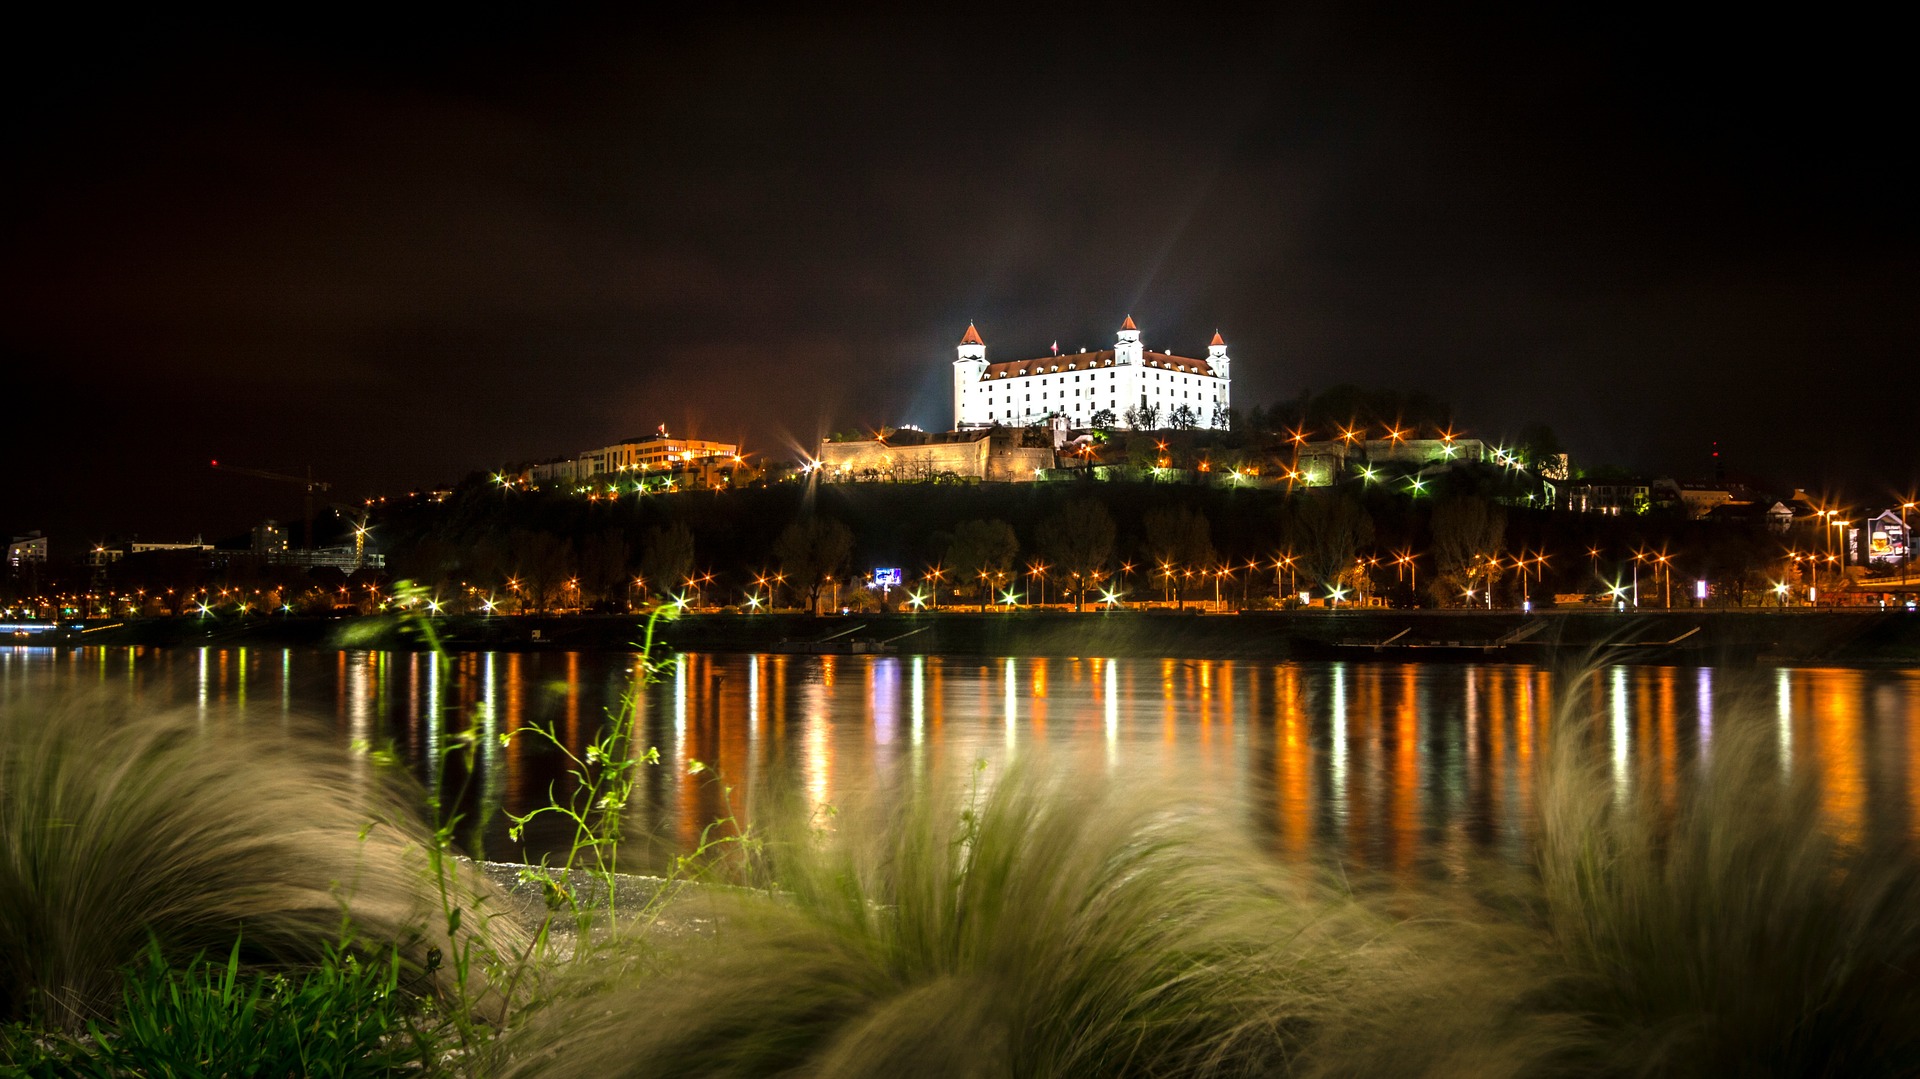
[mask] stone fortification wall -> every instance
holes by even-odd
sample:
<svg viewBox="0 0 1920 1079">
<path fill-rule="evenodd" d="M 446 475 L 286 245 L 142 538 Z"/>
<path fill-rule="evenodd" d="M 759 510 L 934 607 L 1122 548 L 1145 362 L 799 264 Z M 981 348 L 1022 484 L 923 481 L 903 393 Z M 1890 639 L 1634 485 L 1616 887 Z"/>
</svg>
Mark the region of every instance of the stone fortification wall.
<svg viewBox="0 0 1920 1079">
<path fill-rule="evenodd" d="M 949 475 L 964 479 L 988 479 L 988 439 L 984 434 L 976 440 L 895 446 L 876 440 L 821 443 L 818 456 L 822 470 L 830 478 L 856 482 L 875 480 L 904 481 L 929 480 Z"/>
</svg>

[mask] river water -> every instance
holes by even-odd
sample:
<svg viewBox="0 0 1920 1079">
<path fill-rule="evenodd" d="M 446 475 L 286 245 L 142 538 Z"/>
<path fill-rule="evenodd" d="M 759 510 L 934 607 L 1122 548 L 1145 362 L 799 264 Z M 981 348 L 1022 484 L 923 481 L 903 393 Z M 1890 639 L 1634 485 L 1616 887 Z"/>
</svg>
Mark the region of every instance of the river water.
<svg viewBox="0 0 1920 1079">
<path fill-rule="evenodd" d="M 703 829 L 721 817 L 749 821 L 774 788 L 835 807 L 986 762 L 1044 755 L 1067 767 L 1195 786 L 1228 798 L 1255 839 L 1283 856 L 1331 856 L 1372 871 L 1451 875 L 1480 858 L 1523 862 L 1540 764 L 1562 714 L 1586 716 L 1616 785 L 1673 801 L 1715 744 L 1741 727 L 1764 739 L 1785 767 L 1814 777 L 1827 825 L 1845 841 L 1920 836 L 1920 671 L 1615 666 L 1567 676 L 1524 665 L 1228 662 L 1181 660 L 692 654 L 639 695 L 639 744 L 658 748 L 661 763 L 642 769 L 635 869 L 697 845 Z M 423 783 L 465 793 L 466 841 L 492 858 L 536 857 L 565 844 L 559 821 L 529 828 L 523 843 L 511 842 L 504 812 L 523 813 L 571 789 L 565 757 L 523 730 L 541 725 L 578 750 L 632 689 L 637 656 L 600 653 L 463 653 L 441 668 L 428 654 L 237 648 L 0 649 L 0 722 L 26 722 L 40 701 L 96 694 L 191 710 L 212 725 L 293 732 L 315 728 L 342 748 L 389 745 Z M 450 733 L 471 727 L 482 735 L 471 768 L 451 748 Z"/>
</svg>

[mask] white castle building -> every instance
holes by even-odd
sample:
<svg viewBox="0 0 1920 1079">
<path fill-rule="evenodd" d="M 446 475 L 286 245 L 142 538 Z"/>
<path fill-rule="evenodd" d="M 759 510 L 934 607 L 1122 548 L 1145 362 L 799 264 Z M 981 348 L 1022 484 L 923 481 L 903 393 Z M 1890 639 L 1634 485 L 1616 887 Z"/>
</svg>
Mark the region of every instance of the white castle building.
<svg viewBox="0 0 1920 1079">
<path fill-rule="evenodd" d="M 957 349 L 953 386 L 956 429 L 1033 424 L 1057 416 L 1074 428 L 1090 427 L 1097 412 L 1110 411 L 1114 427 L 1179 427 L 1178 416 L 1197 428 L 1224 428 L 1230 400 L 1229 358 L 1224 340 L 1216 331 L 1204 360 L 1145 350 L 1138 329 L 1130 316 L 1124 321 L 1113 349 L 988 364 L 985 343 L 971 323 Z"/>
</svg>

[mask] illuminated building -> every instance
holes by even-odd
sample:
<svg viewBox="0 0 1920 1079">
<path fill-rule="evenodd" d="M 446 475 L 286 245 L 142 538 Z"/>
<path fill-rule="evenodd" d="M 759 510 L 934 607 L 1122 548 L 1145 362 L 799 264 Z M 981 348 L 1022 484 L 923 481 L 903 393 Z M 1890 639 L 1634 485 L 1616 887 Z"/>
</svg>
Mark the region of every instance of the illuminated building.
<svg viewBox="0 0 1920 1079">
<path fill-rule="evenodd" d="M 515 472 L 521 482 L 533 484 L 569 484 L 612 475 L 643 480 L 650 475 L 666 479 L 679 472 L 701 475 L 704 484 L 712 484 L 715 462 L 724 461 L 723 470 L 730 473 L 739 462 L 738 445 L 670 436 L 663 426 L 655 434 L 626 439 L 600 448 L 584 451 L 574 456 L 557 458 L 528 465 Z"/>
<path fill-rule="evenodd" d="M 7 551 L 7 563 L 9 567 L 17 568 L 28 564 L 44 564 L 48 559 L 48 539 L 40 532 L 36 530 L 24 536 L 13 537 Z"/>
<path fill-rule="evenodd" d="M 939 433 L 902 430 L 868 439 L 822 441 L 815 466 L 822 479 L 841 482 L 957 480 L 1031 482 L 1056 463 L 1054 435 L 1038 446 L 1029 444 L 1026 431 L 978 429 Z"/>
<path fill-rule="evenodd" d="M 704 458 L 737 456 L 738 445 L 672 437 L 662 428 L 654 434 L 624 440 L 605 447 L 584 452 L 579 457 L 578 478 L 585 479 L 604 474 L 625 472 L 670 471 L 680 466 Z"/>
<path fill-rule="evenodd" d="M 1230 394 L 1230 363 L 1224 339 L 1216 332 L 1204 360 L 1145 350 L 1136 324 L 1129 316 L 1120 328 L 1114 348 L 994 363 L 987 362 L 986 346 L 976 327 L 970 324 L 957 349 L 952 380 L 956 429 L 1031 425 L 1059 415 L 1073 428 L 1093 427 L 1096 414 L 1110 412 L 1112 427 L 1189 427 L 1203 429 L 1226 429 Z"/>
</svg>

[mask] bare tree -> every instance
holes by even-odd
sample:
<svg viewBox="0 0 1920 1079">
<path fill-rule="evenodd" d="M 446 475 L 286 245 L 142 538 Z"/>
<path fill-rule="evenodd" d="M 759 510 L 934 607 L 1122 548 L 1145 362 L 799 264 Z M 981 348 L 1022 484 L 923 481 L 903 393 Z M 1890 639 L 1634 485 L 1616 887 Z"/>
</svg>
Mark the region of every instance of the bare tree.
<svg viewBox="0 0 1920 1079">
<path fill-rule="evenodd" d="M 641 574 L 651 594 L 665 598 L 672 595 L 675 588 L 681 586 L 692 571 L 695 561 L 695 543 L 690 528 L 682 521 L 650 530 L 641 562 Z"/>
<path fill-rule="evenodd" d="M 544 531 L 516 530 L 509 537 L 510 558 L 527 604 L 535 611 L 547 610 L 556 606 L 572 573 L 574 560 L 571 542 L 558 535 Z"/>
<path fill-rule="evenodd" d="M 1144 518 L 1148 551 L 1158 570 L 1174 592 L 1178 609 L 1184 609 L 1185 586 L 1182 568 L 1205 567 L 1213 562 L 1215 555 L 1210 536 L 1210 525 L 1204 514 L 1185 507 L 1169 507 L 1150 511 Z"/>
<path fill-rule="evenodd" d="M 1301 571 L 1312 581 L 1331 592 L 1351 572 L 1360 549 L 1374 541 L 1374 525 L 1370 516 L 1357 500 L 1344 492 L 1313 491 L 1300 494 L 1293 501 L 1283 529 L 1288 545 L 1298 555 Z"/>
<path fill-rule="evenodd" d="M 1431 586 L 1438 600 L 1444 605 L 1462 605 L 1476 568 L 1493 565 L 1488 558 L 1497 559 L 1505 550 L 1505 510 L 1484 497 L 1462 496 L 1442 500 L 1435 507 L 1430 526 L 1433 539 L 1432 552 L 1437 573 Z M 1493 575 L 1489 571 L 1484 586 L 1491 588 Z"/>
<path fill-rule="evenodd" d="M 581 546 L 579 561 L 579 583 L 584 598 L 589 602 L 607 601 L 620 591 L 625 583 L 631 552 L 624 533 L 618 529 L 608 529 L 585 538 Z"/>
<path fill-rule="evenodd" d="M 1018 540 L 1011 526 L 1002 519 L 965 521 L 957 528 L 947 551 L 946 562 L 953 572 L 956 583 L 980 587 L 980 606 L 985 610 L 998 580 L 1011 569 L 1019 550 Z"/>
<path fill-rule="evenodd" d="M 809 613 L 817 613 L 820 591 L 835 577 L 841 573 L 851 554 L 853 542 L 852 534 L 845 524 L 831 517 L 810 516 L 790 523 L 775 542 L 775 556 L 793 586 L 805 591 Z"/>
<path fill-rule="evenodd" d="M 1083 611 L 1085 591 L 1095 575 L 1106 566 L 1111 556 L 1115 539 L 1115 523 L 1105 507 L 1093 499 L 1071 501 L 1040 524 L 1037 537 L 1042 555 L 1051 562 L 1064 579 L 1072 582 L 1076 611 Z"/>
</svg>

